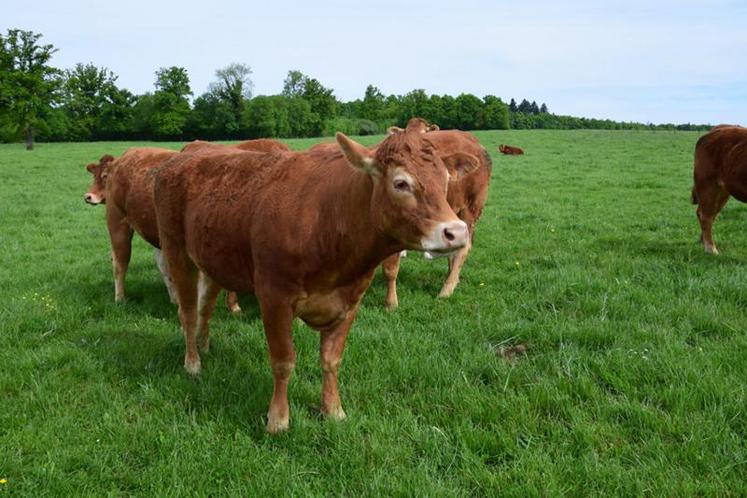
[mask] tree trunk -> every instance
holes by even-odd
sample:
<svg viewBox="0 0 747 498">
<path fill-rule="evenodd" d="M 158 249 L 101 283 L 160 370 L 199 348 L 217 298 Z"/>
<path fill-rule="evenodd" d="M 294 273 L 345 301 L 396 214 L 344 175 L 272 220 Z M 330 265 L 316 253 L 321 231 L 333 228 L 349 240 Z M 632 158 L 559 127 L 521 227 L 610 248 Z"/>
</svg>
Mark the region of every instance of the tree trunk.
<svg viewBox="0 0 747 498">
<path fill-rule="evenodd" d="M 26 132 L 26 150 L 33 150 L 33 131 L 31 126 L 28 126 Z"/>
</svg>

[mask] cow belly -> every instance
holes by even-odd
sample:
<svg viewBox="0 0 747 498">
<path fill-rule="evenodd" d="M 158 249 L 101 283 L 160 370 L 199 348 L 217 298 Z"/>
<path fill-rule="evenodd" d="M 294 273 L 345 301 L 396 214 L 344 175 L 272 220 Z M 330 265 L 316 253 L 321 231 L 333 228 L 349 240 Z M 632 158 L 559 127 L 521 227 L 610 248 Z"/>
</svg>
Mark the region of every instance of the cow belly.
<svg viewBox="0 0 747 498">
<path fill-rule="evenodd" d="M 302 319 L 306 324 L 315 329 L 320 330 L 324 330 L 333 328 L 345 319 L 352 308 L 351 303 L 344 299 L 339 291 L 332 292 L 323 294 L 319 293 L 309 294 L 296 300 L 294 304 L 294 314 Z"/>
</svg>

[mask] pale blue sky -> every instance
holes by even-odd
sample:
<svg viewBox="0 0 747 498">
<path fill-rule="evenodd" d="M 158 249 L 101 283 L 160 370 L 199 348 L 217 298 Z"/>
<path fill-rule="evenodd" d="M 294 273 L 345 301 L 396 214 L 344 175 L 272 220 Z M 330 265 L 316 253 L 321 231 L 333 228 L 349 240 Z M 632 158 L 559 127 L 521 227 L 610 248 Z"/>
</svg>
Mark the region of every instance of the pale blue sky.
<svg viewBox="0 0 747 498">
<path fill-rule="evenodd" d="M 235 61 L 252 66 L 256 94 L 279 94 L 288 69 L 297 69 L 319 79 L 343 101 L 361 97 L 367 84 L 375 84 L 386 94 L 401 94 L 420 87 L 431 93 L 458 95 L 463 92 L 546 102 L 553 113 L 649 122 L 747 123 L 747 1 L 638 0 L 585 2 L 579 1 L 408 1 L 401 0 L 305 2 L 193 1 L 166 2 L 135 0 L 116 2 L 69 0 L 63 2 L 37 1 L 30 4 L 1 0 L 0 30 L 15 27 L 44 33 L 44 40 L 60 49 L 52 63 L 64 69 L 80 62 L 106 66 L 119 76 L 118 83 L 136 93 L 152 90 L 155 70 L 162 66 L 177 65 L 187 67 L 195 95 L 205 92 L 217 69 Z"/>
</svg>

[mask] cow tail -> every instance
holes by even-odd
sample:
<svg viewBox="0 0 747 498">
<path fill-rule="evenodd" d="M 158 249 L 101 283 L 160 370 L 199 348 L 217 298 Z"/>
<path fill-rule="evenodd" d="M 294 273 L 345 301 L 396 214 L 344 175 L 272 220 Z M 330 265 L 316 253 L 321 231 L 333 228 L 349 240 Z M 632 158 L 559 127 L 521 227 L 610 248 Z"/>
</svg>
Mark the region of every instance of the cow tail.
<svg viewBox="0 0 747 498">
<path fill-rule="evenodd" d="M 693 186 L 691 192 L 691 202 L 693 205 L 697 205 L 698 204 L 698 200 L 696 192 L 695 186 Z"/>
</svg>

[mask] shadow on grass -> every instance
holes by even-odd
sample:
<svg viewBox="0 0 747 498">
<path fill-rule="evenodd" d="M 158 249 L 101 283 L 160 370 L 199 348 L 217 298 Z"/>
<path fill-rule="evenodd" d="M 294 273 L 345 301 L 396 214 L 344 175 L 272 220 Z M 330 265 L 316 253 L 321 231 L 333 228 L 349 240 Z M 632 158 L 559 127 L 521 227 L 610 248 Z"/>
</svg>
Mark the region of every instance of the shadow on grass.
<svg viewBox="0 0 747 498">
<path fill-rule="evenodd" d="M 618 237 L 600 237 L 595 240 L 594 245 L 599 248 L 612 253 L 617 253 L 621 257 L 633 257 L 637 256 L 654 257 L 661 259 L 669 259 L 680 262 L 685 261 L 719 267 L 738 266 L 743 266 L 745 261 L 728 255 L 728 242 L 724 246 L 719 246 L 722 253 L 716 256 L 705 253 L 702 245 L 695 237 L 691 240 L 669 240 L 664 238 L 660 240 L 644 235 L 628 235 Z"/>
</svg>

